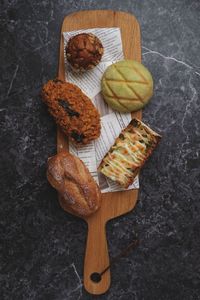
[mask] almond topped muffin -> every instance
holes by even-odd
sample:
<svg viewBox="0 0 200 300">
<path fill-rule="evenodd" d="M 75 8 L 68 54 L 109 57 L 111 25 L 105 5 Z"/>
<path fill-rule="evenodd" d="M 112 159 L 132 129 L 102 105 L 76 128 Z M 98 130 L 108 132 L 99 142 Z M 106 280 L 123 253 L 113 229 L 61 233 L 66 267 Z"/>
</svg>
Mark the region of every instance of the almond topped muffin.
<svg viewBox="0 0 200 300">
<path fill-rule="evenodd" d="M 73 70 L 77 72 L 82 72 L 94 68 L 100 61 L 104 52 L 104 49 L 102 44 L 98 37 L 91 33 L 82 33 L 74 36 L 75 37 L 70 38 L 68 42 L 65 50 L 66 52 L 66 57 Z"/>
</svg>

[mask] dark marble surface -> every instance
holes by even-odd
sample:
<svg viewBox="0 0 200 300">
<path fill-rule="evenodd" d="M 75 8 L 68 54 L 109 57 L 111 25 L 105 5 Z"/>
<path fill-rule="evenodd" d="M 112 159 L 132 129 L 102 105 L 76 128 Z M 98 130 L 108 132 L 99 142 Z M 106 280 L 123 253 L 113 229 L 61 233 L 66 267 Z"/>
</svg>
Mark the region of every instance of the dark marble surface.
<svg viewBox="0 0 200 300">
<path fill-rule="evenodd" d="M 140 176 L 141 186 L 138 204 L 133 212 L 109 223 L 107 228 L 110 256 L 116 255 L 137 233 L 142 244 L 128 256 L 112 267 L 112 284 L 108 293 L 96 299 L 145 300 L 200 300 L 200 170 L 199 163 L 200 135 L 200 6 L 199 0 L 147 0 L 141 1 L 121 0 L 83 1 L 46 0 L 40 1 L 8 0 L 0 2 L 0 30 L 1 88 L 0 99 L 1 145 L 0 190 L 0 252 L 1 256 L 0 269 L 0 299 L 5 300 L 60 300 L 93 299 L 94 297 L 85 292 L 82 285 L 83 262 L 87 228 L 84 222 L 65 213 L 59 206 L 55 192 L 45 180 L 46 159 L 56 151 L 56 127 L 38 96 L 43 83 L 56 75 L 57 69 L 60 27 L 64 16 L 79 9 L 113 9 L 126 11 L 135 14 L 141 24 L 143 61 L 152 72 L 155 83 L 155 92 L 152 101 L 144 111 L 144 120 L 161 133 L 163 138 L 157 150 L 144 168 Z"/>
</svg>

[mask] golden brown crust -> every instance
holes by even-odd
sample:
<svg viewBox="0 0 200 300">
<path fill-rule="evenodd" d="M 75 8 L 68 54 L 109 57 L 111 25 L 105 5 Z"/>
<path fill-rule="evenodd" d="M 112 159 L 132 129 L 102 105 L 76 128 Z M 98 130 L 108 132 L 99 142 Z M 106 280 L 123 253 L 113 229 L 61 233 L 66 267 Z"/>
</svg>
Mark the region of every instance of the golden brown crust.
<svg viewBox="0 0 200 300">
<path fill-rule="evenodd" d="M 135 118 L 133 119 L 132 119 L 128 126 L 123 130 L 117 138 L 115 142 L 111 147 L 108 152 L 104 157 L 101 162 L 98 168 L 98 171 L 102 172 L 104 174 L 102 171 L 103 167 L 107 164 L 106 159 L 111 154 L 113 150 L 114 146 L 116 146 L 125 132 L 130 132 L 134 133 L 134 128 L 137 128 L 137 126 L 142 126 L 145 131 L 151 135 L 151 142 L 150 140 L 151 145 L 147 150 L 145 155 L 145 159 L 143 159 L 138 167 L 133 166 L 130 171 L 133 173 L 130 177 L 126 177 L 126 183 L 121 181 L 116 178 L 114 181 L 118 182 L 122 187 L 127 188 L 132 184 L 135 178 L 153 151 L 155 149 L 161 138 L 162 137 L 146 125 L 141 121 Z"/>
<path fill-rule="evenodd" d="M 63 151 L 58 154 L 48 159 L 47 178 L 51 185 L 60 193 L 61 197 L 60 201 L 62 206 L 64 210 L 75 213 L 77 215 L 86 217 L 92 214 L 100 208 L 101 202 L 101 193 L 99 188 L 86 167 L 80 159 L 65 151 Z"/>
<path fill-rule="evenodd" d="M 47 82 L 43 87 L 41 95 L 43 100 L 47 105 L 50 113 L 54 118 L 56 122 L 60 127 L 64 133 L 68 136 L 70 140 L 77 144 L 86 144 L 95 139 L 99 137 L 101 128 L 100 121 L 100 116 L 97 110 L 91 101 L 76 85 L 56 79 Z"/>
<path fill-rule="evenodd" d="M 67 59 L 72 67 L 74 71 L 85 71 L 91 69 L 97 65 L 100 61 L 102 57 L 104 50 L 101 41 L 94 35 L 90 33 L 81 33 L 73 37 L 69 40 L 65 50 L 66 50 L 66 55 Z"/>
</svg>

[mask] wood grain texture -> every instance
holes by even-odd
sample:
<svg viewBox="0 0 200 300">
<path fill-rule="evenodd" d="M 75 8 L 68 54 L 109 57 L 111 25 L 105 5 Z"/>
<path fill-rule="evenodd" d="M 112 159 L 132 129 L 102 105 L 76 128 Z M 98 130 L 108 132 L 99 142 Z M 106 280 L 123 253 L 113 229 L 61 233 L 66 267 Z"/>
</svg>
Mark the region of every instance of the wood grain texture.
<svg viewBox="0 0 200 300">
<path fill-rule="evenodd" d="M 87 291 L 92 294 L 102 294 L 106 292 L 110 285 L 110 270 L 107 271 L 102 277 L 101 281 L 97 283 L 93 282 L 90 277 L 92 273 L 99 272 L 99 273 L 109 265 L 109 259 L 105 227 L 108 220 L 124 214 L 132 210 L 136 203 L 138 195 L 138 190 L 132 190 L 130 191 L 110 193 L 103 194 L 103 199 L 101 209 L 93 215 L 85 220 L 88 224 L 88 233 L 84 266 L 84 286 Z M 63 22 L 61 31 L 60 54 L 59 62 L 58 77 L 63 80 L 65 79 L 64 56 L 63 32 L 81 29 L 108 27 L 120 27 L 125 58 L 141 61 L 141 52 L 140 29 L 139 25 L 135 17 L 127 13 L 108 10 L 97 10 L 95 11 L 83 11 L 77 12 L 65 17 Z M 68 146 L 66 138 L 58 128 L 57 139 L 57 150 L 58 152 L 63 149 L 67 149 Z M 141 119 L 141 111 L 133 114 L 133 116 Z"/>
</svg>

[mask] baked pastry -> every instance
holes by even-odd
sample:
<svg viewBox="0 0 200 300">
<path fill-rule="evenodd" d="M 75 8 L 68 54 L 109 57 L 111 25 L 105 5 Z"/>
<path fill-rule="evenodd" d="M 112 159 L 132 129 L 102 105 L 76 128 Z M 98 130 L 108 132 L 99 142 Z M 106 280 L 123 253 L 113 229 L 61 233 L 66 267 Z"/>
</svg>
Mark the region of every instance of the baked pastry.
<svg viewBox="0 0 200 300">
<path fill-rule="evenodd" d="M 84 164 L 79 158 L 74 156 L 68 152 L 63 151 L 48 159 L 47 179 L 54 188 L 60 193 L 61 197 L 61 205 L 65 211 L 71 212 L 77 215 L 86 217 L 92 214 L 100 208 L 101 202 L 101 193 L 99 188 L 93 178 Z"/>
<path fill-rule="evenodd" d="M 60 127 L 63 132 L 68 136 L 71 141 L 77 144 L 86 144 L 95 139 L 99 137 L 101 128 L 100 121 L 100 116 L 97 110 L 89 98 L 82 92 L 80 88 L 73 84 L 56 79 L 48 81 L 44 86 L 41 93 L 43 101 L 47 104 L 49 112 L 54 118 L 56 122 Z"/>
<path fill-rule="evenodd" d="M 73 70 L 78 72 L 82 72 L 94 68 L 100 61 L 104 52 L 104 49 L 102 44 L 98 37 L 97 38 L 94 34 L 88 33 L 82 33 L 74 36 L 75 37 L 70 38 L 68 42 L 65 50 L 66 52 L 66 57 Z"/>
<path fill-rule="evenodd" d="M 161 136 L 155 132 L 142 122 L 137 119 L 133 119 L 125 129 L 121 133 L 113 145 L 103 159 L 98 168 L 99 171 L 114 181 L 118 182 L 122 187 L 127 188 L 131 184 L 138 173 L 140 169 L 151 154 L 154 149 L 159 141 Z"/>
<path fill-rule="evenodd" d="M 123 112 L 129 112 L 136 111 L 144 107 L 149 101 L 153 94 L 153 80 L 151 75 L 147 68 L 140 63 L 136 61 L 130 60 L 123 60 L 109 66 L 103 75 L 101 83 L 102 94 L 104 99 L 110 107 L 118 111 Z"/>
</svg>

